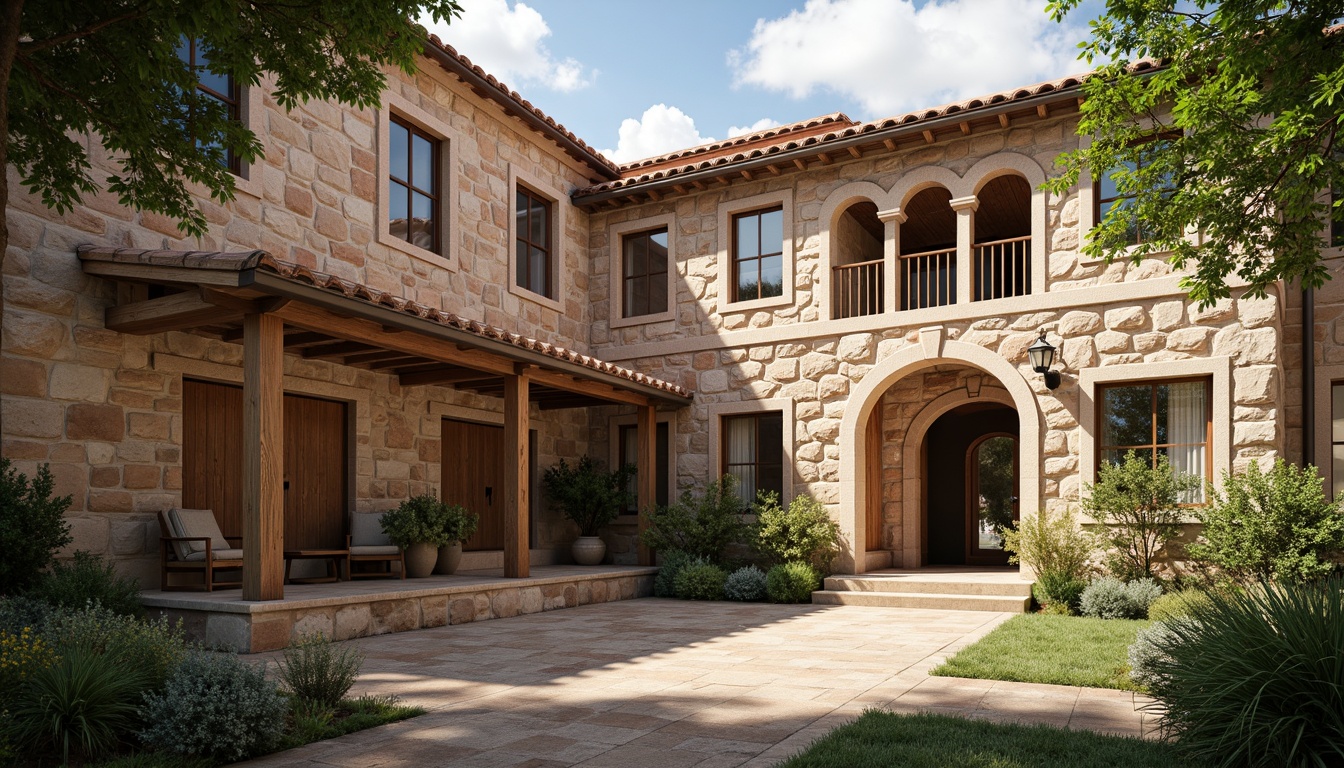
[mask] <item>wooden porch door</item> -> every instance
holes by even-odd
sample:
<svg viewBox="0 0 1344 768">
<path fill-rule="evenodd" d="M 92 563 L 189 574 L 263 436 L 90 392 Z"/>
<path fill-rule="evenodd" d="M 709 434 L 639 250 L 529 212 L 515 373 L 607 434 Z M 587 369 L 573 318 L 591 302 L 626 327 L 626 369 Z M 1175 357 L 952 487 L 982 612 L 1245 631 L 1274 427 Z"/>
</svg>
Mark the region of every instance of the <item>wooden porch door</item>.
<svg viewBox="0 0 1344 768">
<path fill-rule="evenodd" d="M 464 551 L 502 550 L 504 543 L 504 495 L 510 469 L 504 460 L 504 427 L 447 419 L 442 421 L 441 494 L 446 503 L 460 505 L 480 516 L 480 523 L 476 534 L 464 544 Z"/>
<path fill-rule="evenodd" d="M 284 395 L 284 451 L 285 549 L 342 548 L 344 543 L 348 505 L 348 419 L 346 403 L 288 394 Z M 241 536 L 243 527 L 242 470 L 243 452 L 243 392 L 242 387 L 187 379 L 183 383 L 183 508 L 212 509 L 225 536 Z"/>
</svg>

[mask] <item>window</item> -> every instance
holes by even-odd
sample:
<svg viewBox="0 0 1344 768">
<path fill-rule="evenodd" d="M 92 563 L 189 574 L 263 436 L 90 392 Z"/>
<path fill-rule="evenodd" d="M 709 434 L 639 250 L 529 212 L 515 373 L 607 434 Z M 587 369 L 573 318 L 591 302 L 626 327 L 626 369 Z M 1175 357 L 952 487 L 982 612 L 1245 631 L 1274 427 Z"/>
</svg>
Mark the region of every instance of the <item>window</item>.
<svg viewBox="0 0 1344 768">
<path fill-rule="evenodd" d="M 551 202 L 520 185 L 516 189 L 515 215 L 516 219 L 516 283 L 519 287 L 552 299 L 551 263 L 552 221 Z"/>
<path fill-rule="evenodd" d="M 669 503 L 669 422 L 660 422 L 656 424 L 655 489 L 655 503 L 661 506 Z M 618 426 L 618 454 L 621 464 L 638 465 L 637 425 L 630 424 Z M 632 477 L 628 489 L 631 494 L 631 501 L 624 513 L 628 514 L 637 514 L 639 501 L 637 497 L 638 477 Z"/>
<path fill-rule="evenodd" d="M 1100 462 L 1118 463 L 1128 452 L 1135 451 L 1156 463 L 1158 455 L 1166 455 L 1174 472 L 1195 475 L 1207 481 L 1212 479 L 1211 423 L 1212 419 L 1209 379 L 1201 378 L 1193 380 L 1173 380 L 1106 385 L 1099 389 L 1100 413 Z M 1204 492 L 1201 488 L 1186 493 L 1182 500 L 1186 503 L 1204 503 Z"/>
<path fill-rule="evenodd" d="M 197 40 L 184 39 L 179 43 L 177 51 L 179 58 L 183 61 L 197 74 L 197 91 L 207 99 L 216 102 L 222 106 L 229 120 L 240 121 L 240 93 L 236 83 L 231 75 L 214 73 L 208 69 L 209 61 Z M 225 149 L 225 163 L 229 170 L 236 175 L 241 173 L 241 161 L 231 150 Z"/>
<path fill-rule="evenodd" d="M 734 301 L 745 301 L 782 296 L 784 292 L 783 277 L 783 207 L 773 208 L 732 216 L 733 238 L 732 246 Z"/>
<path fill-rule="evenodd" d="M 770 491 L 783 495 L 783 418 L 779 411 L 744 415 L 724 416 L 722 422 L 723 430 L 722 463 L 721 474 L 731 474 L 739 480 L 737 490 L 744 502 L 749 504 L 755 500 L 759 492 Z"/>
<path fill-rule="evenodd" d="M 429 134 L 393 115 L 389 121 L 388 215 L 390 236 L 435 253 L 440 253 L 439 178 L 439 163 L 440 142 Z"/>
<path fill-rule="evenodd" d="M 1336 382 L 1331 384 L 1332 404 L 1332 422 L 1331 439 L 1332 461 L 1332 484 L 1333 498 L 1337 500 L 1344 500 L 1344 383 Z"/>
<path fill-rule="evenodd" d="M 624 236 L 622 241 L 623 295 L 622 317 L 627 318 L 667 312 L 668 307 L 667 275 L 668 271 L 668 232 L 667 227 Z"/>
<path fill-rule="evenodd" d="M 1144 139 L 1136 143 L 1141 146 L 1137 163 L 1127 162 L 1103 174 L 1094 183 L 1094 223 L 1100 224 L 1106 215 L 1112 208 L 1125 209 L 1132 206 L 1135 195 L 1120 193 L 1116 179 L 1119 175 L 1133 173 L 1147 165 L 1154 154 L 1169 147 L 1173 136 L 1168 133 Z M 1137 220 L 1129 220 L 1128 224 L 1127 242 L 1132 245 L 1152 239 L 1153 233 L 1144 231 Z M 1174 189 L 1175 179 L 1168 178 L 1162 188 L 1169 190 Z"/>
</svg>

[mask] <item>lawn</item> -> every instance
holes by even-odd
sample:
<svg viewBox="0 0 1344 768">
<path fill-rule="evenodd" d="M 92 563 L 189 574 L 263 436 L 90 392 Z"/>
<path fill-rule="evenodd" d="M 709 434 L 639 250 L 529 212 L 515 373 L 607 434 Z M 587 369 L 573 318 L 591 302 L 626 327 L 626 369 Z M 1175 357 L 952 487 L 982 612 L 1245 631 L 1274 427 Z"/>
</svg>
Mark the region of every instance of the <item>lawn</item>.
<svg viewBox="0 0 1344 768">
<path fill-rule="evenodd" d="M 1008 725 L 933 714 L 901 715 L 869 709 L 859 719 L 836 729 L 784 763 L 779 768 L 1023 768 L 1066 766 L 1073 768 L 1096 768 L 1122 766 L 1133 768 L 1185 765 L 1170 744 L 1039 725 Z"/>
<path fill-rule="evenodd" d="M 932 671 L 932 675 L 1132 690 L 1143 690 L 1129 679 L 1128 650 L 1139 630 L 1148 626 L 1151 622 L 1116 619 L 1104 619 L 1027 613 L 1013 618 Z"/>
</svg>

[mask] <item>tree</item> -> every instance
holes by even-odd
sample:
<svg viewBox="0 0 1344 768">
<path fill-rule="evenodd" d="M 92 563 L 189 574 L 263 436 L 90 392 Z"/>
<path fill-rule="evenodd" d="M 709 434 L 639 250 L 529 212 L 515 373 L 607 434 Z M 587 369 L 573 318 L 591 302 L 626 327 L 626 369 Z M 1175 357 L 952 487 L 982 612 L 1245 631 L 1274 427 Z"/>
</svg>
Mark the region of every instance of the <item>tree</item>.
<svg viewBox="0 0 1344 768">
<path fill-rule="evenodd" d="M 1167 251 L 1174 267 L 1194 266 L 1183 284 L 1192 298 L 1204 306 L 1230 294 L 1228 279 L 1235 275 L 1248 283 L 1250 295 L 1261 296 L 1279 279 L 1319 287 L 1329 277 L 1319 259 L 1332 209 L 1330 189 L 1344 189 L 1344 154 L 1336 139 L 1344 111 L 1344 34 L 1328 28 L 1344 14 L 1340 0 L 1233 0 L 1219 3 L 1212 0 L 1107 0 L 1105 14 L 1091 23 L 1091 39 L 1079 45 L 1087 62 L 1105 61 L 1085 83 L 1079 135 L 1093 137 L 1090 145 L 1060 157 L 1064 173 L 1046 184 L 1051 191 L 1062 194 L 1077 181 L 1081 169 L 1090 168 L 1095 178 L 1111 168 L 1119 195 L 1130 197 L 1129 203 L 1112 207 L 1082 249 L 1091 257 L 1139 259 Z M 1047 11 L 1059 22 L 1078 9 L 1082 0 L 1052 0 Z M 1144 57 L 1160 64 L 1156 69 L 1131 66 Z M 1193 230 L 1202 233 L 1202 246 L 1184 236 Z M 1135 231 L 1142 231 L 1141 242 L 1130 250 Z"/>
<path fill-rule="evenodd" d="M 1087 488 L 1088 494 L 1082 502 L 1083 509 L 1103 527 L 1098 536 L 1098 543 L 1107 548 L 1107 563 L 1110 572 L 1125 581 L 1152 577 L 1167 544 L 1179 535 L 1181 519 L 1180 505 L 1184 497 L 1201 487 L 1201 479 L 1194 475 L 1174 473 L 1165 454 L 1158 454 L 1156 461 L 1143 454 L 1131 450 L 1117 463 L 1104 462 L 1099 469 L 1096 484 Z"/>
<path fill-rule="evenodd" d="M 256 136 L 195 87 L 202 71 L 193 69 L 177 54 L 181 42 L 195 40 L 209 74 L 230 75 L 242 86 L 257 86 L 263 73 L 274 75 L 273 98 L 286 109 L 308 100 L 335 100 L 360 107 L 378 106 L 385 83 L 384 64 L 413 73 L 426 31 L 411 20 L 426 14 L 441 23 L 461 14 L 457 0 L 168 0 L 65 0 L 40 3 L 6 0 L 0 13 L 0 169 L 13 165 L 23 186 L 58 213 L 69 212 L 84 196 L 105 188 L 125 206 L 173 217 L 185 235 L 200 236 L 207 230 L 206 218 L 187 188 L 198 184 L 220 203 L 234 198 L 234 177 L 223 160 L 230 151 L 245 163 L 261 158 L 262 146 Z M 103 178 L 95 177 L 87 149 L 94 142 L 120 162 L 120 170 Z M 0 208 L 8 210 L 9 176 L 0 172 Z M 0 216 L 0 256 L 8 250 L 8 223 Z"/>
</svg>

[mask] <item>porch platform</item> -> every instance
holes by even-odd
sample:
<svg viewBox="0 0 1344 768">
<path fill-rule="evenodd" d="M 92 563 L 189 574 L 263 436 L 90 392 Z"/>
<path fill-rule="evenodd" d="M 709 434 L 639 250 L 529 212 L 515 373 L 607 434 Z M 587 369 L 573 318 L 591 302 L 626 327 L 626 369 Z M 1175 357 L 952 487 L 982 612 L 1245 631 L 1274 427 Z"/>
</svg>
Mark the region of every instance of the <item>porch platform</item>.
<svg viewBox="0 0 1344 768">
<path fill-rule="evenodd" d="M 824 589 L 813 593 L 813 604 L 876 606 L 880 607 L 986 611 L 1021 613 L 1030 608 L 1032 582 L 1024 579 L 1017 567 L 932 566 L 918 569 L 887 569 L 856 575 L 832 576 L 825 580 Z"/>
<path fill-rule="evenodd" d="M 213 647 L 228 647 L 247 654 L 286 648 L 303 634 L 319 632 L 338 640 L 499 618 L 652 595 L 654 566 L 596 566 L 548 565 L 533 567 L 529 578 L 504 578 L 502 569 L 460 571 L 454 575 L 402 580 L 393 579 L 286 586 L 283 600 L 257 602 L 241 600 L 241 590 L 221 590 L 208 593 L 147 591 L 141 596 L 149 617 L 166 616 L 172 621 L 182 620 L 187 637 Z"/>
</svg>

